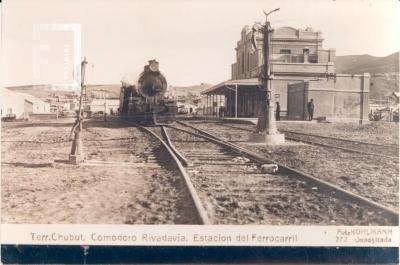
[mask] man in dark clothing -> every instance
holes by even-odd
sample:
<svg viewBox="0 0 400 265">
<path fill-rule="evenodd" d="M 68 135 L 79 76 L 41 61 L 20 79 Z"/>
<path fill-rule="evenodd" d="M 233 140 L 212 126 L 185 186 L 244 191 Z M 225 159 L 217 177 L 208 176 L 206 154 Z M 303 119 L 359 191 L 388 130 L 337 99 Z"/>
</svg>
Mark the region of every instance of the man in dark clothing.
<svg viewBox="0 0 400 265">
<path fill-rule="evenodd" d="M 225 107 L 224 106 L 220 106 L 219 109 L 219 117 L 224 117 L 225 113 Z"/>
<path fill-rule="evenodd" d="M 280 106 L 279 102 L 276 102 L 276 111 L 275 115 L 276 121 L 280 121 Z"/>
<path fill-rule="evenodd" d="M 307 103 L 308 116 L 308 120 L 311 121 L 312 121 L 313 117 L 314 110 L 314 106 L 313 99 L 310 99 L 310 102 Z"/>
</svg>

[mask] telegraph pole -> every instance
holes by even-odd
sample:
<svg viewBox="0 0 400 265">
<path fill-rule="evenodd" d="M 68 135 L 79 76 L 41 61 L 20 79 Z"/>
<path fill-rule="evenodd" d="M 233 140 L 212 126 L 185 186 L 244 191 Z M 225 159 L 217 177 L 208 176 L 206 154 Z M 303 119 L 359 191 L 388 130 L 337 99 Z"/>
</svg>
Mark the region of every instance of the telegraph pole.
<svg viewBox="0 0 400 265">
<path fill-rule="evenodd" d="M 78 112 L 77 119 L 73 128 L 73 132 L 75 133 L 73 142 L 71 150 L 69 157 L 69 162 L 73 164 L 77 164 L 83 161 L 84 159 L 83 147 L 81 135 L 82 129 L 83 120 L 82 109 L 83 92 L 85 88 L 84 82 L 85 74 L 85 70 L 87 62 L 86 57 L 84 57 L 84 59 L 81 64 L 81 90 L 79 102 Z"/>
<path fill-rule="evenodd" d="M 263 44 L 262 51 L 263 49 L 264 66 L 261 72 L 260 77 L 261 82 L 263 87 L 261 98 L 261 107 L 259 112 L 256 132 L 250 135 L 250 141 L 257 142 L 261 142 L 269 144 L 280 144 L 284 143 L 284 134 L 279 133 L 277 129 L 274 112 L 274 103 L 272 87 L 272 83 L 273 75 L 271 74 L 270 55 L 270 35 L 273 31 L 270 24 L 268 20 L 268 15 L 274 12 L 279 10 L 279 7 L 267 13 L 264 11 L 266 18 L 265 24 L 261 25 L 260 31 L 263 35 Z"/>
</svg>

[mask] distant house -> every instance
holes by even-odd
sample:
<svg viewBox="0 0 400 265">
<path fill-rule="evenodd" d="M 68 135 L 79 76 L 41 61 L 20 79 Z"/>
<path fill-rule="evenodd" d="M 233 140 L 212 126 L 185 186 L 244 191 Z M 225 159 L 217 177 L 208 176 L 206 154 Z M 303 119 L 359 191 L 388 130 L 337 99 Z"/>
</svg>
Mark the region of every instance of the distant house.
<svg viewBox="0 0 400 265">
<path fill-rule="evenodd" d="M 110 114 L 112 110 L 115 114 L 116 113 L 119 107 L 120 100 L 118 99 L 93 99 L 90 103 L 88 107 L 90 112 L 93 113 L 105 112 L 109 114 Z"/>
<path fill-rule="evenodd" d="M 5 117 L 8 115 L 15 115 L 17 119 L 21 119 L 29 117 L 29 115 L 33 113 L 35 114 L 50 113 L 50 103 L 45 102 L 40 99 L 28 94 L 16 92 L 5 88 L 0 87 L 0 99 L 1 117 Z"/>
<path fill-rule="evenodd" d="M 2 118 L 7 116 L 8 115 L 16 115 L 18 119 L 19 118 L 23 117 L 25 112 L 25 100 L 18 95 L 18 93 L 16 93 L 10 90 L 0 87 L 0 106 L 1 116 Z"/>
<path fill-rule="evenodd" d="M 183 114 L 193 114 L 197 112 L 198 106 L 195 104 L 191 102 L 189 102 L 185 100 L 178 100 L 177 105 L 178 109 L 178 113 Z"/>
<path fill-rule="evenodd" d="M 63 102 L 56 102 L 52 101 L 50 105 L 50 112 L 55 113 L 60 112 L 58 113 L 65 112 L 74 112 L 76 109 L 77 111 L 77 103 L 70 103 L 65 101 Z"/>
<path fill-rule="evenodd" d="M 23 98 L 33 103 L 33 107 L 31 112 L 35 114 L 46 114 L 50 113 L 50 104 L 32 95 L 24 93 L 18 93 L 21 94 Z"/>
</svg>

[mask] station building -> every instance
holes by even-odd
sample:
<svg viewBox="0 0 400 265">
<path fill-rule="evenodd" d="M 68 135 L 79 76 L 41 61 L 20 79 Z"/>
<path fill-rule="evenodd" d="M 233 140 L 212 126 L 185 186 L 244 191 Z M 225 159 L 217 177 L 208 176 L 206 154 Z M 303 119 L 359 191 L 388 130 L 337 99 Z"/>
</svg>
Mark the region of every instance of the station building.
<svg viewBox="0 0 400 265">
<path fill-rule="evenodd" d="M 297 29 L 290 27 L 282 27 L 273 31 L 271 35 L 270 57 L 272 81 L 273 99 L 281 104 L 281 115 L 291 119 L 303 119 L 307 116 L 306 109 L 306 103 L 313 97 L 315 106 L 315 117 L 324 116 L 331 120 L 368 120 L 368 108 L 370 74 L 356 75 L 336 74 L 335 67 L 335 49 L 324 49 L 322 45 L 323 39 L 320 31 L 315 31 L 311 28 Z M 262 33 L 255 32 L 256 50 L 252 44 L 252 30 L 246 25 L 241 32 L 241 39 L 237 42 L 236 53 L 236 62 L 231 65 L 231 79 L 215 85 L 203 92 L 207 97 L 208 115 L 217 115 L 220 106 L 224 106 L 226 117 L 257 117 L 260 106 L 260 96 L 263 89 L 259 76 L 264 66 L 264 60 L 262 52 L 263 42 Z"/>
</svg>

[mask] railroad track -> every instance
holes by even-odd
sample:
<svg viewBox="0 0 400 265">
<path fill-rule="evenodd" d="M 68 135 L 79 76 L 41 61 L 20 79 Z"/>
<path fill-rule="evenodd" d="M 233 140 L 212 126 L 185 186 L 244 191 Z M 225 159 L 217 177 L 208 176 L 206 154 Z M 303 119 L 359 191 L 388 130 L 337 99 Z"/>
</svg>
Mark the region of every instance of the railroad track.
<svg viewBox="0 0 400 265">
<path fill-rule="evenodd" d="M 383 145 L 345 139 L 318 135 L 284 130 L 280 130 L 285 133 L 286 138 L 294 141 L 298 141 L 326 147 L 340 149 L 346 151 L 375 156 L 386 157 L 386 158 L 397 159 L 399 158 L 399 149 L 395 146 Z"/>
<path fill-rule="evenodd" d="M 389 158 L 399 160 L 399 148 L 395 146 L 370 143 L 340 138 L 318 135 L 306 133 L 297 132 L 285 130 L 279 130 L 285 133 L 285 138 L 289 140 L 311 144 L 329 148 L 339 149 L 344 151 L 362 154 L 373 156 L 377 156 Z M 236 129 L 251 132 L 255 129 L 250 129 L 238 126 L 222 123 L 217 122 L 213 124 L 222 126 L 229 127 Z"/>
<path fill-rule="evenodd" d="M 202 200 L 208 215 L 213 223 L 227 223 L 231 224 L 244 223 L 287 224 L 321 224 L 364 225 L 368 224 L 391 225 L 398 225 L 398 212 L 392 209 L 302 172 L 267 159 L 256 154 L 188 124 L 180 122 L 178 126 L 168 126 L 170 141 L 188 163 L 186 170 Z M 260 164 L 272 164 L 279 165 L 279 171 L 275 174 L 260 173 Z"/>
<path fill-rule="evenodd" d="M 127 201 L 127 206 L 122 205 L 123 211 L 122 215 L 126 215 L 126 224 L 203 224 L 204 222 L 196 211 L 190 192 L 180 175 L 180 170 L 174 162 L 175 157 L 167 145 L 156 134 L 141 126 L 115 119 L 107 123 L 107 129 L 114 129 L 123 130 L 123 134 L 119 132 L 120 137 L 109 137 L 105 138 L 99 135 L 85 142 L 86 160 L 80 165 L 84 167 L 100 167 L 105 170 L 105 174 L 117 174 L 116 181 L 121 179 L 125 182 L 132 182 L 125 187 L 116 182 L 116 186 L 121 186 L 118 195 L 131 191 L 130 197 L 132 201 Z M 140 182 L 142 190 L 132 189 L 128 186 L 134 186 Z M 91 133 L 89 128 L 86 134 Z"/>
<path fill-rule="evenodd" d="M 183 167 L 182 162 L 185 163 L 183 156 L 176 150 L 169 140 L 169 138 L 165 131 L 164 127 L 155 127 L 151 129 L 144 127 L 140 126 L 141 129 L 147 132 L 157 139 L 158 141 L 164 148 L 168 153 L 168 155 L 174 160 L 172 161 L 176 165 L 179 170 L 179 172 L 184 181 L 185 187 L 188 191 L 190 195 L 190 199 L 193 204 L 195 210 L 196 210 L 195 214 L 196 218 L 200 224 L 211 224 L 202 203 L 186 171 Z M 187 166 L 190 164 L 184 164 Z"/>
<path fill-rule="evenodd" d="M 393 209 L 397 209 L 398 205 L 398 159 L 388 159 L 384 157 L 374 156 L 343 151 L 340 149 L 331 149 L 324 147 L 317 146 L 313 147 L 304 145 L 299 145 L 288 142 L 282 146 L 273 146 L 269 147 L 251 143 L 248 140 L 248 133 L 243 133 L 243 131 L 252 132 L 251 128 L 239 126 L 232 126 L 229 124 L 211 123 L 198 122 L 200 123 L 190 123 L 198 128 L 203 129 L 238 145 L 263 154 L 269 158 L 276 160 L 280 163 L 308 172 L 312 173 L 312 175 L 363 196 Z M 320 166 L 315 163 L 319 158 Z M 304 160 L 302 157 L 304 152 Z"/>
<path fill-rule="evenodd" d="M 158 146 L 156 153 L 163 159 L 170 158 L 164 161 L 167 165 L 163 168 L 178 176 L 183 183 L 179 186 L 182 192 L 187 193 L 186 200 L 186 215 L 193 217 L 192 222 L 202 224 L 311 224 L 338 225 L 398 225 L 398 213 L 391 209 L 296 170 L 278 164 L 280 170 L 276 173 L 262 172 L 261 165 L 276 163 L 199 129 L 184 123 L 178 123 L 174 125 L 131 128 L 132 130 L 139 129 L 152 137 L 152 142 Z"/>
</svg>

